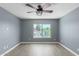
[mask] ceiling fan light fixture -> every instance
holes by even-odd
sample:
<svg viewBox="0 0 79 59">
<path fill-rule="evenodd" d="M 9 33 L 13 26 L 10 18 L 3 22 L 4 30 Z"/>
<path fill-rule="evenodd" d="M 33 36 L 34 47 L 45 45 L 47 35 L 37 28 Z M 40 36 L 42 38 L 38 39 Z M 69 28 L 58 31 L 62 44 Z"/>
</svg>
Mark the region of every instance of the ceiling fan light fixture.
<svg viewBox="0 0 79 59">
<path fill-rule="evenodd" d="M 46 4 L 44 6 L 43 6 L 39 4 L 38 6 L 37 4 L 37 8 L 30 4 L 27 4 L 25 5 L 31 8 L 37 10 L 35 11 L 38 16 L 40 16 L 44 13 L 42 12 L 47 13 L 52 13 L 54 11 L 52 10 L 45 10 L 44 7 L 46 5 L 47 9 L 50 5 L 51 7 L 51 4 Z M 27 13 L 31 13 L 33 12 L 29 12 Z"/>
<path fill-rule="evenodd" d="M 44 13 L 41 11 L 36 11 L 36 13 L 39 17 L 40 16 Z"/>
</svg>

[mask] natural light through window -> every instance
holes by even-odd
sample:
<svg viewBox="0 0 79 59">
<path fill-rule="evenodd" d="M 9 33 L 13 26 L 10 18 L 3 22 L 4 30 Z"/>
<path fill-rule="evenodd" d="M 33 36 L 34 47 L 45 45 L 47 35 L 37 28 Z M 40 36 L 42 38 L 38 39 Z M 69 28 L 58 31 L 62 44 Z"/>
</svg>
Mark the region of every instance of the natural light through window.
<svg viewBox="0 0 79 59">
<path fill-rule="evenodd" d="M 33 24 L 33 38 L 51 38 L 51 25 L 49 24 Z"/>
</svg>

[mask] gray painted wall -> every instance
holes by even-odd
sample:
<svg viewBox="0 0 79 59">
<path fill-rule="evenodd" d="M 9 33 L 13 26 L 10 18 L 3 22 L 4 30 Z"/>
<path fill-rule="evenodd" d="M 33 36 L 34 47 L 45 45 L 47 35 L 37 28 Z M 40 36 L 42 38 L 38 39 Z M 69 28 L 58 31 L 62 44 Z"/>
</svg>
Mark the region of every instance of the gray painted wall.
<svg viewBox="0 0 79 59">
<path fill-rule="evenodd" d="M 22 39 L 21 37 L 22 40 L 20 41 L 25 42 L 51 42 L 58 41 L 58 20 L 59 19 L 55 20 L 50 19 L 52 20 L 47 19 L 49 20 L 44 19 L 46 20 L 42 19 L 44 20 L 36 19 L 38 20 L 23 20 L 21 26 L 21 33 Z M 50 39 L 44 38 L 38 38 L 34 39 L 33 36 L 33 24 L 51 24 L 51 28 L 52 34 L 51 32 L 52 37 Z M 57 40 L 54 40 L 55 39 Z"/>
<path fill-rule="evenodd" d="M 0 54 L 1 54 L 15 45 L 20 41 L 20 23 L 19 19 L 14 16 L 6 11 L 2 8 L 0 6 Z"/>
<path fill-rule="evenodd" d="M 79 42 L 79 25 L 78 27 L 79 23 L 79 8 L 78 8 L 72 12 L 66 15 L 62 18 L 61 17 L 60 21 L 57 19 L 58 20 L 54 19 L 56 20 L 52 19 L 47 19 L 43 20 L 45 19 L 39 20 L 41 19 L 33 20 L 28 20 L 30 19 L 26 20 L 22 20 L 21 23 L 21 29 L 20 27 L 20 20 L 11 14 L 4 10 L 5 9 L 0 8 L 0 54 L 1 54 L 15 45 L 19 42 L 20 42 L 20 36 L 21 38 L 22 43 L 23 42 L 54 42 L 59 41 L 60 38 L 60 42 L 68 47 L 74 51 L 79 54 L 79 44 L 78 46 Z M 52 38 L 48 39 L 44 38 L 46 39 L 42 38 L 34 39 L 33 36 L 33 24 L 51 24 L 51 28 L 52 34 L 51 32 L 52 37 L 51 35 Z M 21 36 L 20 35 L 20 28 L 21 30 Z M 55 39 L 57 40 L 54 40 Z"/>
<path fill-rule="evenodd" d="M 60 21 L 60 27 L 59 25 L 60 31 L 60 42 L 64 44 L 66 46 L 74 51 L 79 54 L 79 8 L 77 8 L 77 9 L 66 15 L 61 19 L 60 19 L 59 23 Z"/>
</svg>

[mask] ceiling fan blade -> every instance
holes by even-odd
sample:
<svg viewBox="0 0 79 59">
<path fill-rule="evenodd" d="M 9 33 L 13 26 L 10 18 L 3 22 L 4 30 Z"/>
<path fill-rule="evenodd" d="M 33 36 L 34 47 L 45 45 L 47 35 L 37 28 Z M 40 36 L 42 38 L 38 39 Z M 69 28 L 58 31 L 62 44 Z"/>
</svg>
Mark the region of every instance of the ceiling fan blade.
<svg viewBox="0 0 79 59">
<path fill-rule="evenodd" d="M 28 11 L 30 12 L 26 12 L 28 13 L 37 12 L 35 11 Z"/>
<path fill-rule="evenodd" d="M 44 3 L 46 4 L 43 4 L 42 8 L 43 6 L 43 9 L 45 9 L 51 6 L 53 4 L 48 3 Z"/>
<path fill-rule="evenodd" d="M 43 12 L 52 13 L 54 11 L 52 10 L 43 10 Z"/>
<path fill-rule="evenodd" d="M 30 4 L 25 4 L 25 5 L 34 9 L 37 9 L 35 7 Z"/>
</svg>

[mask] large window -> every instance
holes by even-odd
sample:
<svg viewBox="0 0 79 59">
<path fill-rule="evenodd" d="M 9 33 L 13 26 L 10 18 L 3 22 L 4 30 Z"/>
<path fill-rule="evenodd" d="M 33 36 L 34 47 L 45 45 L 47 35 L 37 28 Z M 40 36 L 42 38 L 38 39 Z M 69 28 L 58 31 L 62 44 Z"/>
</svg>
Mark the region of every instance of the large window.
<svg viewBox="0 0 79 59">
<path fill-rule="evenodd" d="M 51 38 L 51 25 L 49 24 L 33 24 L 33 38 Z"/>
</svg>

